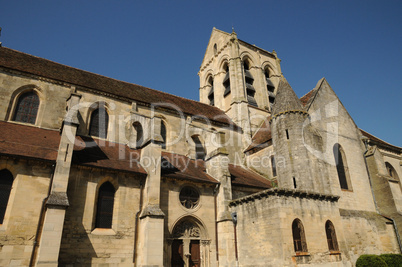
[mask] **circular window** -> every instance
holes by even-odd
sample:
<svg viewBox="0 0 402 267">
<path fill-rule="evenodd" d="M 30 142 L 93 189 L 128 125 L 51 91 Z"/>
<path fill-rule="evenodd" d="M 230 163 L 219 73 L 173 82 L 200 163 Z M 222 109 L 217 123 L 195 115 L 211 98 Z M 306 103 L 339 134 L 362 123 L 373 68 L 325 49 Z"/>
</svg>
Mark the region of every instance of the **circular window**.
<svg viewBox="0 0 402 267">
<path fill-rule="evenodd" d="M 187 186 L 181 189 L 179 197 L 181 203 L 184 207 L 188 209 L 192 209 L 196 207 L 198 205 L 200 196 L 199 195 L 198 191 L 191 187 Z"/>
</svg>

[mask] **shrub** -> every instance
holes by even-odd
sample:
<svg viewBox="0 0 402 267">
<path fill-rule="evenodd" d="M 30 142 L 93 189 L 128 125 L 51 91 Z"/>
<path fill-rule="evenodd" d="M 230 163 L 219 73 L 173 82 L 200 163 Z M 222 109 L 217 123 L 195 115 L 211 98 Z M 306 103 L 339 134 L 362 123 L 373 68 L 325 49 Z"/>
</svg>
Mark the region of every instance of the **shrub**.
<svg viewBox="0 0 402 267">
<path fill-rule="evenodd" d="M 402 266 L 402 254 L 384 254 L 380 255 L 380 258 L 386 262 L 389 267 L 398 267 Z"/>
<path fill-rule="evenodd" d="M 388 266 L 386 262 L 379 256 L 375 255 L 362 255 L 357 259 L 356 266 L 357 267 L 386 267 Z"/>
</svg>

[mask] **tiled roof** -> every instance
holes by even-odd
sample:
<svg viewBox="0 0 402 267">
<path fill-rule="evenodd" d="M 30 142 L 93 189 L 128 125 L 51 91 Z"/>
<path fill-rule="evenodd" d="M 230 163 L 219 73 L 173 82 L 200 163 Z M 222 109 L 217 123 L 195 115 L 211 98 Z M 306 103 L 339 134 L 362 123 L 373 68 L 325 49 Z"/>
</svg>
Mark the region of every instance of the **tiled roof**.
<svg viewBox="0 0 402 267">
<path fill-rule="evenodd" d="M 271 132 L 271 130 L 269 120 L 270 120 L 270 116 L 268 116 L 263 122 L 260 127 L 255 133 L 252 138 L 252 142 L 245 151 L 246 152 L 247 152 L 255 148 L 263 148 L 267 146 L 267 142 L 272 139 Z"/>
<path fill-rule="evenodd" d="M 187 99 L 142 86 L 121 81 L 60 64 L 52 61 L 37 57 L 4 47 L 0 47 L 0 66 L 10 69 L 32 74 L 82 87 L 91 89 L 136 101 L 149 104 L 155 103 L 165 103 L 176 106 L 186 114 L 202 116 L 214 121 L 228 125 L 233 125 L 234 128 L 238 128 L 225 113 L 220 109 L 200 102 Z M 165 107 L 169 109 L 173 108 Z"/>
<path fill-rule="evenodd" d="M 56 161 L 58 150 L 60 139 L 60 135 L 58 131 L 42 129 L 35 127 L 0 121 L 0 154 L 7 155 L 16 155 L 27 158 L 34 158 L 49 161 Z"/>
<path fill-rule="evenodd" d="M 272 188 L 272 183 L 268 180 L 256 173 L 241 166 L 230 164 L 229 165 L 229 171 L 232 177 L 232 185 L 239 186 L 254 187 L 268 189 L 268 188 Z"/>
</svg>

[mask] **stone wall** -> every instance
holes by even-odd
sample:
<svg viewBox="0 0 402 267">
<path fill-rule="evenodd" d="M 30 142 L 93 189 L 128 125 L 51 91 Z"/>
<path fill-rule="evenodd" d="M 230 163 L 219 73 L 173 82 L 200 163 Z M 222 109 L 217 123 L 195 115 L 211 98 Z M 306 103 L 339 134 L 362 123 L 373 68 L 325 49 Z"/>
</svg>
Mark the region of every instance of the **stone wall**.
<svg viewBox="0 0 402 267">
<path fill-rule="evenodd" d="M 43 202 L 48 195 L 50 178 L 52 169 L 51 165 L 35 161 L 0 158 L 0 170 L 7 169 L 13 174 L 14 179 L 3 223 L 0 226 L 0 266 L 28 266 L 30 261 Z"/>
</svg>

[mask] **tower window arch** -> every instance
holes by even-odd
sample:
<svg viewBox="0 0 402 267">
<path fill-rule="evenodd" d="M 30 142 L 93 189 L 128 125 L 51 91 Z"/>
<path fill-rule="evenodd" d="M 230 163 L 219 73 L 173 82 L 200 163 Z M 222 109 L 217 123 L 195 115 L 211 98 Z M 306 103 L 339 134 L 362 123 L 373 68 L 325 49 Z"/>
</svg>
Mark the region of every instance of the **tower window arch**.
<svg viewBox="0 0 402 267">
<path fill-rule="evenodd" d="M 205 150 L 203 146 L 199 137 L 200 136 L 192 136 L 192 139 L 195 145 L 195 159 L 198 159 L 205 160 Z"/>
<path fill-rule="evenodd" d="M 162 120 L 161 122 L 161 136 L 163 140 L 162 145 L 162 149 L 166 149 L 167 137 L 167 131 L 165 123 Z"/>
<path fill-rule="evenodd" d="M 138 148 L 142 145 L 143 139 L 143 128 L 140 122 L 135 122 L 134 121 L 133 126 L 135 133 L 135 140 L 136 148 Z"/>
<path fill-rule="evenodd" d="M 347 164 L 346 157 L 343 149 L 339 144 L 335 144 L 333 148 L 333 150 L 335 161 L 337 171 L 340 185 L 341 189 L 351 190 L 351 185 L 348 167 Z"/>
<path fill-rule="evenodd" d="M 229 67 L 228 63 L 226 63 L 223 68 L 226 73 L 223 80 L 223 85 L 225 89 L 224 92 L 224 97 L 231 93 L 230 78 L 230 74 Z"/>
<path fill-rule="evenodd" d="M 109 117 L 107 112 L 103 104 L 96 109 L 92 112 L 90 122 L 89 131 L 89 135 L 98 137 L 102 138 L 106 138 L 107 136 L 108 125 L 109 121 Z"/>
<path fill-rule="evenodd" d="M 96 215 L 95 228 L 112 228 L 112 224 L 114 204 L 115 189 L 113 185 L 109 182 L 104 182 L 99 188 L 98 193 L 97 206 Z"/>
<path fill-rule="evenodd" d="M 245 79 L 246 91 L 248 103 L 253 106 L 254 106 L 258 107 L 255 97 L 256 91 L 253 85 L 254 81 L 254 79 L 250 71 L 248 62 L 244 61 L 243 64 Z"/>
<path fill-rule="evenodd" d="M 210 90 L 208 94 L 209 104 L 213 106 L 215 105 L 214 98 L 214 81 L 212 77 L 209 77 L 208 82 L 209 87 L 210 85 Z"/>
<path fill-rule="evenodd" d="M 307 246 L 304 229 L 302 222 L 298 219 L 295 219 L 292 224 L 292 232 L 293 236 L 294 248 L 296 253 L 301 252 L 307 252 Z"/>
<path fill-rule="evenodd" d="M 272 106 L 275 100 L 275 87 L 272 82 L 270 78 L 270 72 L 268 68 L 265 68 L 264 73 L 267 89 L 270 106 Z"/>
<path fill-rule="evenodd" d="M 3 222 L 8 203 L 13 181 L 13 176 L 9 170 L 5 169 L 4 169 L 0 171 L 0 224 L 3 224 Z"/>
<path fill-rule="evenodd" d="M 40 101 L 38 95 L 33 91 L 28 91 L 30 92 L 23 93 L 18 99 L 15 110 L 13 118 L 13 121 L 35 124 L 39 107 Z"/>
<path fill-rule="evenodd" d="M 337 240 L 334 226 L 331 221 L 328 220 L 325 224 L 325 229 L 327 240 L 329 251 L 339 251 L 338 243 Z"/>
<path fill-rule="evenodd" d="M 399 179 L 398 175 L 396 171 L 393 167 L 389 162 L 385 162 L 385 164 L 387 171 L 388 175 L 397 180 L 399 180 Z"/>
</svg>

